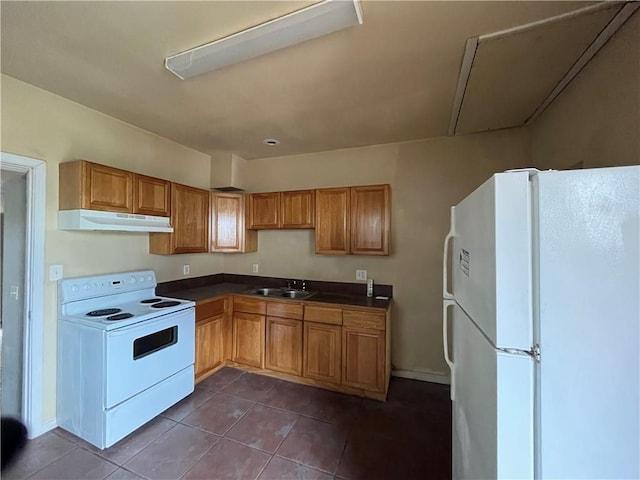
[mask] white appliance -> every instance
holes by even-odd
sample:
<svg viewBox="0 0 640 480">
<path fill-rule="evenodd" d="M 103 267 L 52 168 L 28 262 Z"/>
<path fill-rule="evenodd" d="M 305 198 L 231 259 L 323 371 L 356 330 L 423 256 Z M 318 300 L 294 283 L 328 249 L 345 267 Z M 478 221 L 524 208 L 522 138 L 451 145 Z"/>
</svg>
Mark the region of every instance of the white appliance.
<svg viewBox="0 0 640 480">
<path fill-rule="evenodd" d="M 451 230 L 445 241 L 443 331 L 446 358 L 451 370 L 451 394 L 453 402 L 453 478 L 458 479 L 578 478 L 611 479 L 615 478 L 638 479 L 640 475 L 640 166 L 568 171 L 515 171 L 496 174 L 451 210 Z M 447 278 L 452 280 L 452 293 L 447 290 Z"/>
<path fill-rule="evenodd" d="M 148 232 L 172 232 L 174 231 L 170 224 L 170 218 L 166 217 L 136 214 L 80 209 L 62 210 L 58 211 L 58 228 L 62 230 L 82 230 L 105 231 Z"/>
<path fill-rule="evenodd" d="M 156 279 L 153 271 L 148 270 L 60 280 L 59 287 L 57 418 L 59 426 L 102 449 L 109 447 L 192 392 L 194 388 L 195 331 L 195 302 L 155 296 Z"/>
</svg>

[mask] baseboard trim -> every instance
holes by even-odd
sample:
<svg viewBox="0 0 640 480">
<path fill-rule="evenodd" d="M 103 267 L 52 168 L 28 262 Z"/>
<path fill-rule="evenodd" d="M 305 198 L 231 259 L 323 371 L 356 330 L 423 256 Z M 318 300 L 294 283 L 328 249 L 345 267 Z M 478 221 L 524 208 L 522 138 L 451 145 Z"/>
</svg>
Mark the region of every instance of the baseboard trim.
<svg viewBox="0 0 640 480">
<path fill-rule="evenodd" d="M 450 385 L 450 378 L 445 375 L 426 372 L 406 370 L 392 370 L 391 375 L 397 377 L 416 380 L 429 382 L 441 384 Z"/>
<path fill-rule="evenodd" d="M 29 438 L 34 438 L 39 436 L 57 427 L 57 420 L 55 416 L 54 418 L 47 421 L 43 423 L 39 431 L 31 432 L 29 432 Z"/>
</svg>

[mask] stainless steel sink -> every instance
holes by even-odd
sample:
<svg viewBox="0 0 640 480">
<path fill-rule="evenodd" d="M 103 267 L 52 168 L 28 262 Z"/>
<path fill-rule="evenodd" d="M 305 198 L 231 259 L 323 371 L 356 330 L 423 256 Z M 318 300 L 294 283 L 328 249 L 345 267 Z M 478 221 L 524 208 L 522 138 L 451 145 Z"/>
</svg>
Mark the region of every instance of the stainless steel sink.
<svg viewBox="0 0 640 480">
<path fill-rule="evenodd" d="M 283 288 L 258 288 L 245 291 L 245 294 L 261 296 L 286 298 L 299 299 L 307 299 L 318 292 Z"/>
<path fill-rule="evenodd" d="M 258 289 L 250 290 L 244 293 L 255 294 L 253 295 L 272 296 L 281 296 L 283 290 L 279 288 L 260 288 Z"/>
<path fill-rule="evenodd" d="M 288 290 L 288 289 L 283 291 L 282 296 L 290 298 L 299 299 L 304 299 L 309 297 L 317 293 L 318 292 L 313 292 L 301 290 Z"/>
</svg>

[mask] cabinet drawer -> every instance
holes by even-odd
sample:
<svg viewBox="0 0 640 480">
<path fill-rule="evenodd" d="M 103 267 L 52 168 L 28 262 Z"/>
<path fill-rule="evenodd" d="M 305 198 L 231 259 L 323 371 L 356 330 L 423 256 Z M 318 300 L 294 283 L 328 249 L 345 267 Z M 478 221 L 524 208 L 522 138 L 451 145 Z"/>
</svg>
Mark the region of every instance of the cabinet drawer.
<svg viewBox="0 0 640 480">
<path fill-rule="evenodd" d="M 306 306 L 304 310 L 304 320 L 337 325 L 342 325 L 343 319 L 342 309 L 312 306 Z"/>
<path fill-rule="evenodd" d="M 385 331 L 385 315 L 367 312 L 352 311 L 346 310 L 343 313 L 343 322 L 344 326 L 349 327 L 373 329 Z"/>
<path fill-rule="evenodd" d="M 226 298 L 220 298 L 213 300 L 204 302 L 196 305 L 196 322 L 207 318 L 213 317 L 217 315 L 224 314 L 226 309 Z"/>
<path fill-rule="evenodd" d="M 294 303 L 267 302 L 266 311 L 267 315 L 271 316 L 295 319 L 302 320 L 303 316 L 303 305 Z"/>
<path fill-rule="evenodd" d="M 234 312 L 242 312 L 260 314 L 264 315 L 266 312 L 266 302 L 263 300 L 236 296 L 238 297 L 234 297 L 233 304 L 233 308 Z"/>
</svg>

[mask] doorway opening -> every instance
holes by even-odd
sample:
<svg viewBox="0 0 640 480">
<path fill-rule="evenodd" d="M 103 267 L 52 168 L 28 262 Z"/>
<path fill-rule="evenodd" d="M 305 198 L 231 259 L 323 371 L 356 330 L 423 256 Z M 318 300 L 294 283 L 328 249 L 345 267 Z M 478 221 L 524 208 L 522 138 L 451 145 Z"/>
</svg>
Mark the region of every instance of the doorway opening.
<svg viewBox="0 0 640 480">
<path fill-rule="evenodd" d="M 45 195 L 46 176 L 45 163 L 38 160 L 2 152 L 0 159 L 0 254 L 1 258 L 0 283 L 2 294 L 0 305 L 0 340 L 1 344 L 0 365 L 0 406 L 3 416 L 8 416 L 21 420 L 27 427 L 31 439 L 49 429 L 42 421 L 43 383 L 43 313 L 44 257 Z"/>
</svg>

